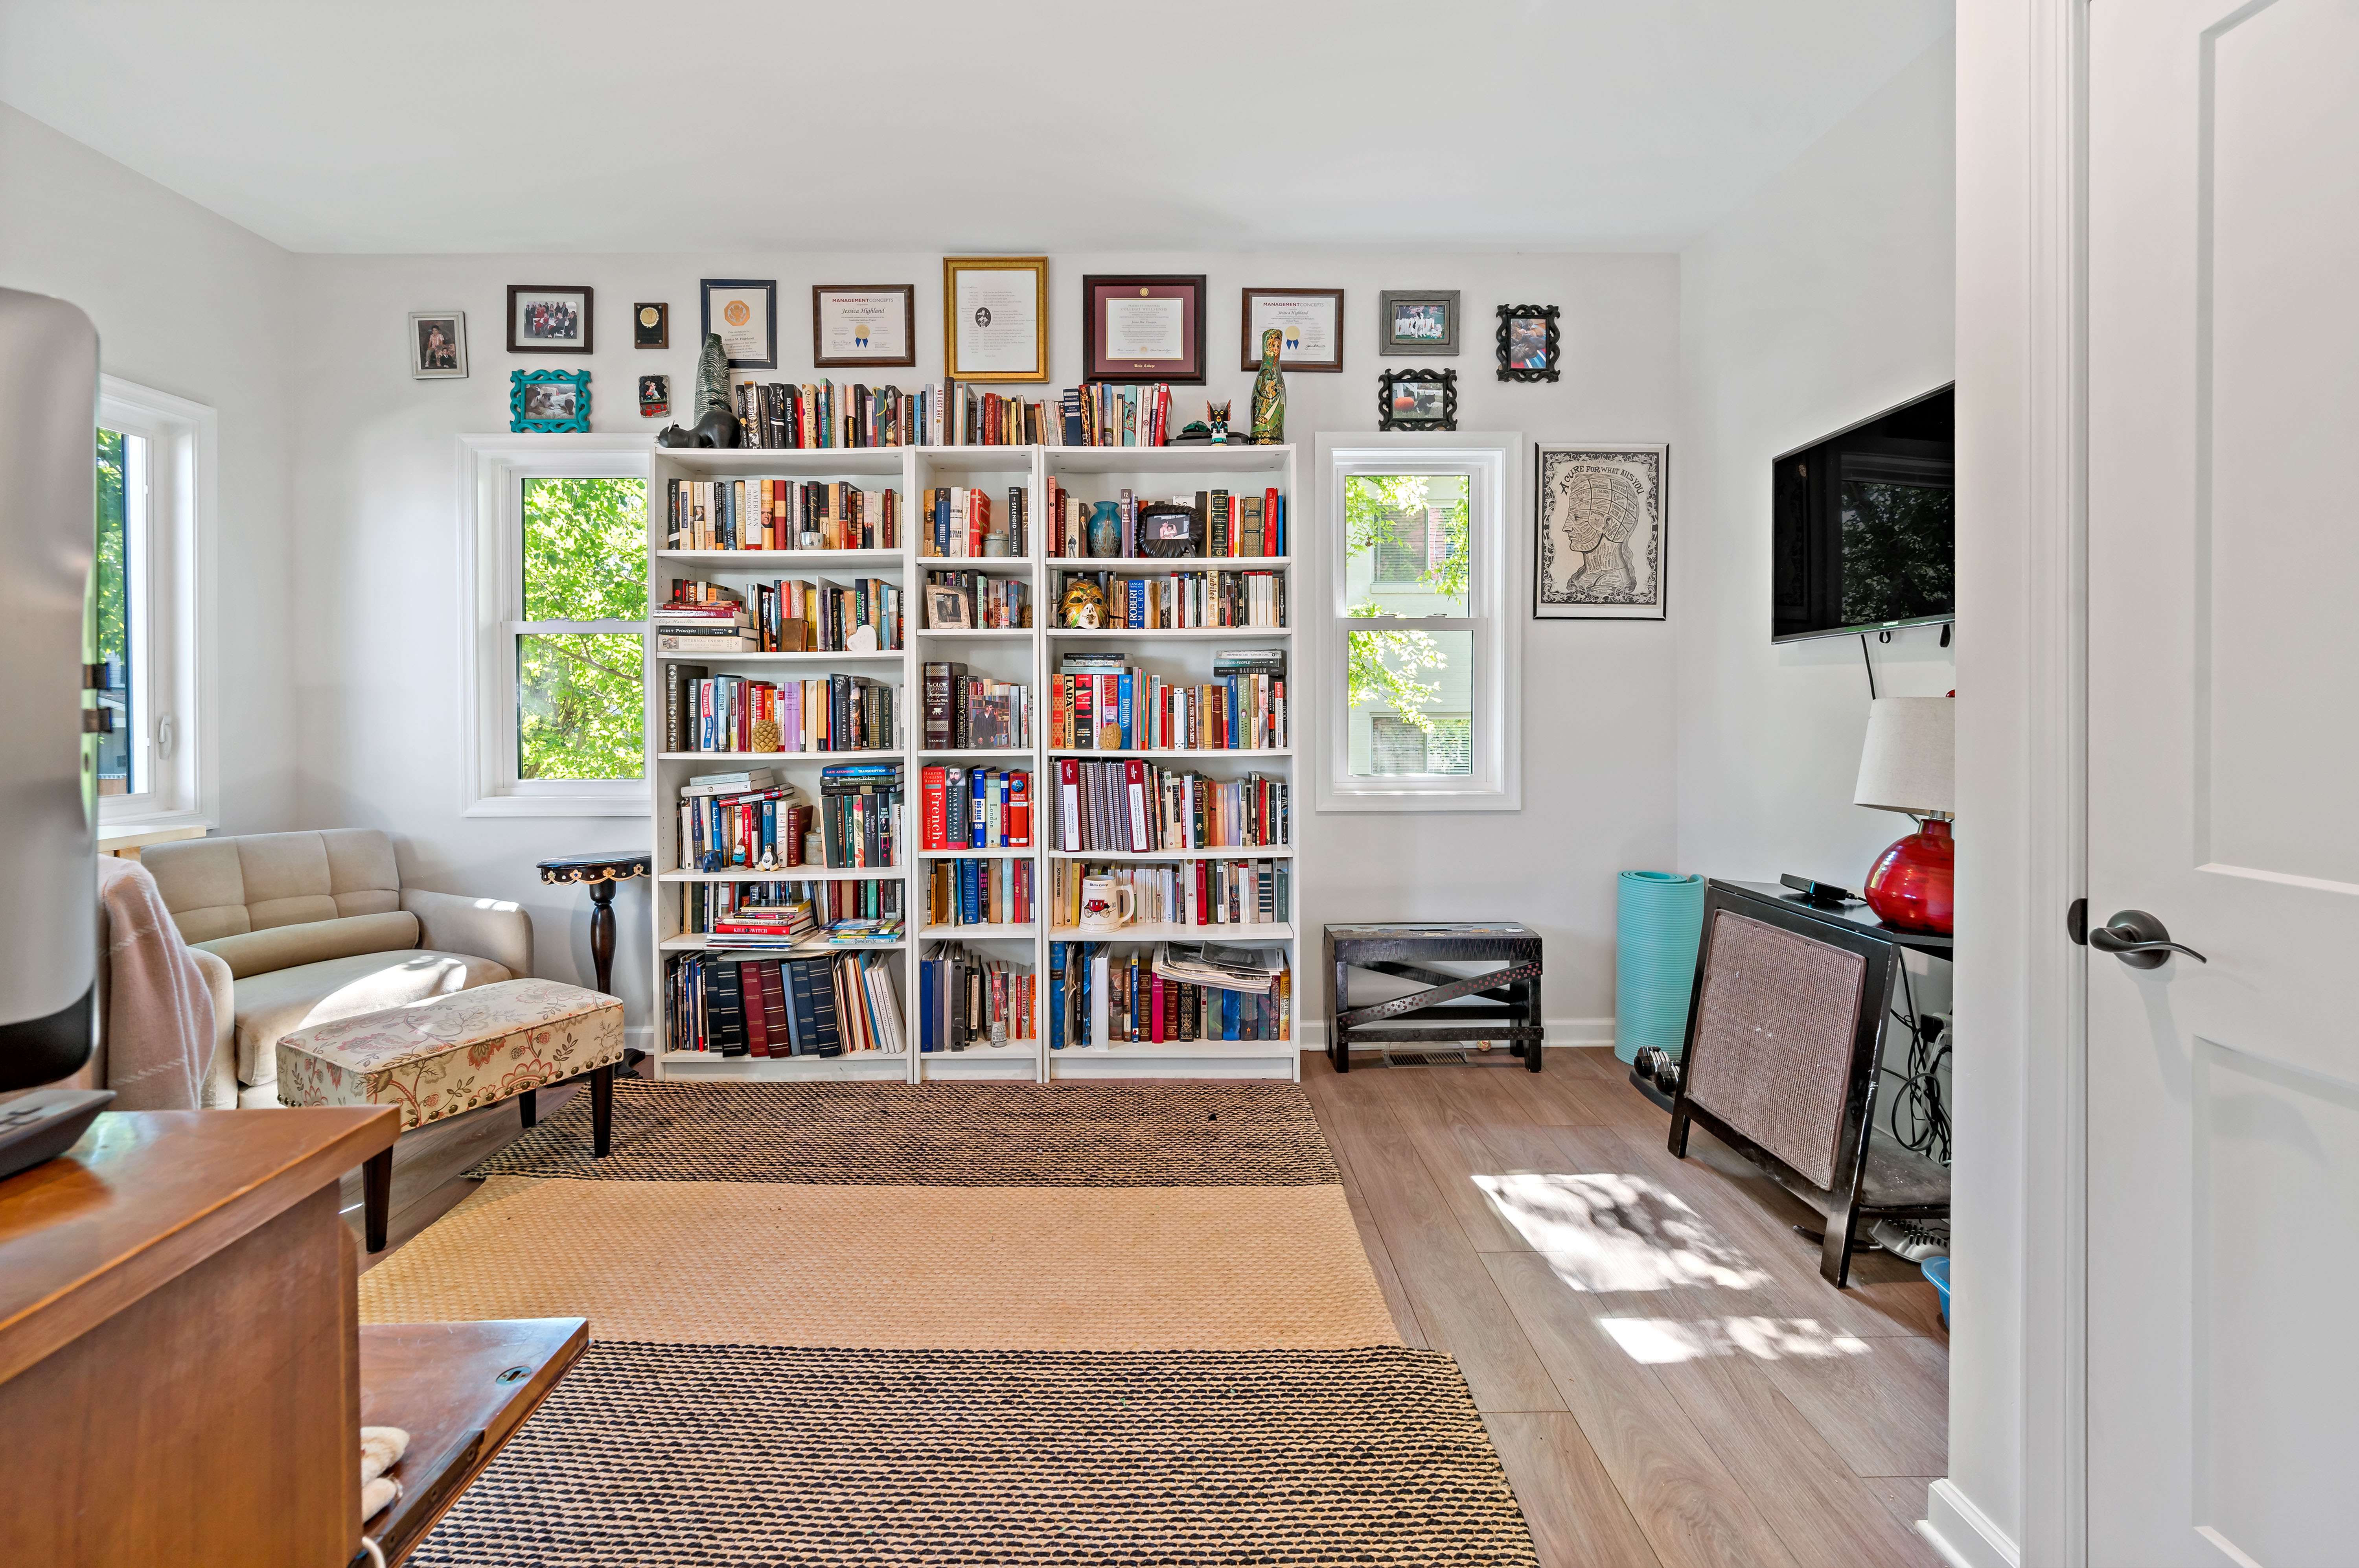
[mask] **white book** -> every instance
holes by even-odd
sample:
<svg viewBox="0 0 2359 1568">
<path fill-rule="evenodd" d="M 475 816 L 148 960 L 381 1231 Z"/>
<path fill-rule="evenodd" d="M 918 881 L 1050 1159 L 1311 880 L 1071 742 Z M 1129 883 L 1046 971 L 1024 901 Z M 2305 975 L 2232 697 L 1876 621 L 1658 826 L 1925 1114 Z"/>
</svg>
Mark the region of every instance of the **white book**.
<svg viewBox="0 0 2359 1568">
<path fill-rule="evenodd" d="M 1091 998 L 1088 1038 L 1093 1045 L 1103 1046 L 1109 1043 L 1109 1002 L 1110 962 L 1107 953 L 1102 951 L 1090 958 L 1090 987 Z"/>
</svg>

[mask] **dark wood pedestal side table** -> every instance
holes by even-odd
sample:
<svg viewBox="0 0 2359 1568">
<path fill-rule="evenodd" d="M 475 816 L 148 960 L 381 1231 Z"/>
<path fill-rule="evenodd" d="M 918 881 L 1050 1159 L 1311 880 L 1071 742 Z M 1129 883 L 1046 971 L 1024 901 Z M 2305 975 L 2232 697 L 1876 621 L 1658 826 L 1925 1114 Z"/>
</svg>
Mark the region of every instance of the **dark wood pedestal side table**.
<svg viewBox="0 0 2359 1568">
<path fill-rule="evenodd" d="M 1515 922 L 1340 923 L 1324 927 L 1325 955 L 1333 974 L 1328 1053 L 1336 1073 L 1349 1072 L 1351 1049 L 1383 1049 L 1400 1044 L 1506 1039 L 1533 1073 L 1541 1071 L 1544 1031 L 1541 1008 L 1542 940 L 1537 931 Z M 1355 967 L 1419 983 L 1424 988 L 1386 1002 L 1353 1008 L 1349 1000 L 1349 974 Z M 1477 975 L 1461 976 L 1423 966 L 1433 962 L 1489 962 L 1503 965 Z"/>
<path fill-rule="evenodd" d="M 647 852 L 617 852 L 555 857 L 537 863 L 544 884 L 580 884 L 587 887 L 592 904 L 591 933 L 596 990 L 612 995 L 611 971 L 615 942 L 615 918 L 612 908 L 616 883 L 651 874 L 651 855 Z M 645 1053 L 634 1051 L 625 1052 L 625 1071 L 632 1069 Z"/>
</svg>

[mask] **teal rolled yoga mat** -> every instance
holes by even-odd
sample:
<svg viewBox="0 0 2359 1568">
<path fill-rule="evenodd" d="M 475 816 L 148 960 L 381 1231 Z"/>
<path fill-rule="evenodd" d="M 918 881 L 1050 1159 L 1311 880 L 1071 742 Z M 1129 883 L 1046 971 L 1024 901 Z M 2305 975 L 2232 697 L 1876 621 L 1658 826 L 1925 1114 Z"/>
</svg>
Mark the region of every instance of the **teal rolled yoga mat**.
<svg viewBox="0 0 2359 1568">
<path fill-rule="evenodd" d="M 1682 1053 L 1701 931 L 1705 885 L 1703 877 L 1627 870 L 1619 876 L 1615 1055 L 1626 1063 L 1645 1046 L 1658 1046 L 1677 1056 Z"/>
</svg>

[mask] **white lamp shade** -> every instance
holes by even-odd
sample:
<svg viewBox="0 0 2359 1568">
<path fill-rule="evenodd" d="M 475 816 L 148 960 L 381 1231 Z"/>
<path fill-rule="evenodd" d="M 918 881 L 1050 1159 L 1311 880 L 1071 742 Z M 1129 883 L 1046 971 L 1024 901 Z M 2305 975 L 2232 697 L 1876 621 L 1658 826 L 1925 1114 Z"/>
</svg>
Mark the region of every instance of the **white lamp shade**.
<svg viewBox="0 0 2359 1568">
<path fill-rule="evenodd" d="M 1854 804 L 1921 815 L 1954 814 L 1954 700 L 1947 697 L 1889 697 L 1872 700 L 1854 797 Z"/>
</svg>

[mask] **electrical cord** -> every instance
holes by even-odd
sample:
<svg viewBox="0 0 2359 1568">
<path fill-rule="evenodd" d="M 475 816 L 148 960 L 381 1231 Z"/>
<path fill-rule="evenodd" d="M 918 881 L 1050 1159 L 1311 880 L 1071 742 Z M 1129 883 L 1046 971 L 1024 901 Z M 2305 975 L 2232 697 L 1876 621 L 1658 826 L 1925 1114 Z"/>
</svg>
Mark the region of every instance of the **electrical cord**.
<svg viewBox="0 0 2359 1568">
<path fill-rule="evenodd" d="M 1951 1055 L 1948 1044 L 1929 1042 L 1914 1005 L 1912 985 L 1904 962 L 1900 973 L 1908 1010 L 1906 1016 L 1895 1009 L 1892 1016 L 1908 1030 L 1909 1040 L 1905 1072 L 1880 1066 L 1880 1072 L 1900 1082 L 1888 1116 L 1891 1131 L 1902 1147 L 1946 1167 L 1952 1163 L 1951 1126 L 1940 1085 L 1939 1072 Z"/>
</svg>

